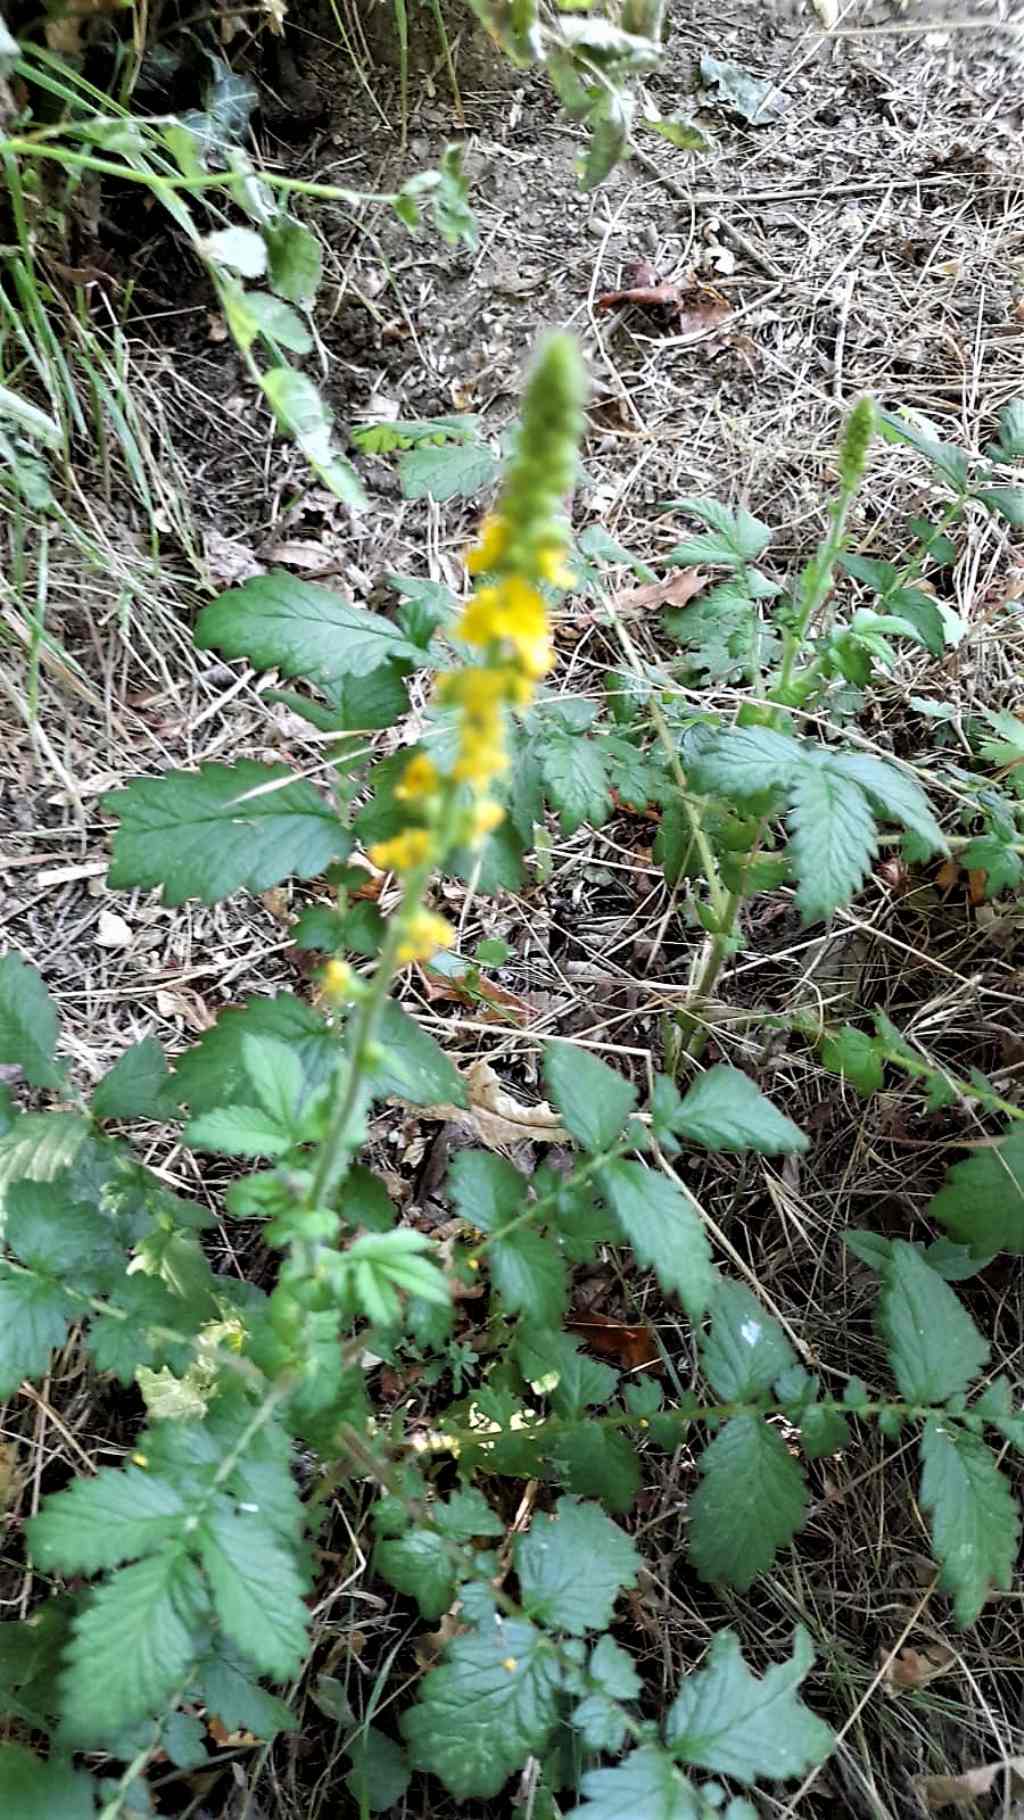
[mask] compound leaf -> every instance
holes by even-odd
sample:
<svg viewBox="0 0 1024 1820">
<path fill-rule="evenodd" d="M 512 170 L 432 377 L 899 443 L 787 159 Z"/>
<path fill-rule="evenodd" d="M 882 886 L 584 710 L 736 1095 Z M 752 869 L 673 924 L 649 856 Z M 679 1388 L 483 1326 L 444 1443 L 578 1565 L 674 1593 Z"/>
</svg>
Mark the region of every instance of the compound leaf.
<svg viewBox="0 0 1024 1820">
<path fill-rule="evenodd" d="M 90 1575 L 159 1550 L 179 1536 L 187 1508 L 180 1494 L 166 1480 L 130 1465 L 123 1470 L 103 1469 L 93 1479 L 77 1478 L 64 1490 L 47 1499 L 40 1514 L 28 1522 L 27 1531 L 35 1564 L 44 1571 Z"/>
<path fill-rule="evenodd" d="M 725 1401 L 744 1401 L 765 1394 L 782 1374 L 795 1363 L 795 1354 L 780 1324 L 764 1310 L 761 1303 L 748 1288 L 737 1282 L 721 1279 L 716 1285 L 711 1303 L 712 1327 L 701 1345 L 702 1364 L 706 1375 L 715 1392 Z"/>
<path fill-rule="evenodd" d="M 846 753 L 830 758 L 829 765 L 832 771 L 853 779 L 867 794 L 883 817 L 896 821 L 919 837 L 930 852 L 948 852 L 945 837 L 930 808 L 924 792 L 913 777 L 895 765 L 863 753 Z"/>
<path fill-rule="evenodd" d="M 567 1303 L 567 1276 L 565 1263 L 556 1243 L 528 1226 L 524 1226 L 507 1237 L 490 1243 L 486 1254 L 492 1281 L 507 1311 L 523 1314 L 533 1322 L 557 1324 Z"/>
<path fill-rule="evenodd" d="M 977 1619 L 991 1586 L 1009 1592 L 1017 1555 L 1020 1521 L 1016 1502 L 987 1445 L 976 1436 L 933 1418 L 928 1420 L 921 1439 L 922 1463 L 921 1501 L 930 1518 L 934 1552 L 942 1568 L 941 1586 L 952 1594 L 956 1621 L 965 1628 Z"/>
<path fill-rule="evenodd" d="M 592 1629 L 605 1629 L 611 1621 L 615 1602 L 623 1587 L 635 1585 L 640 1561 L 632 1540 L 595 1504 L 564 1495 L 558 1502 L 554 1515 L 537 1515 L 528 1533 L 516 1539 L 514 1557 L 520 1584 L 522 1606 L 527 1616 L 550 1627 L 580 1636 Z"/>
<path fill-rule="evenodd" d="M 807 1631 L 798 1628 L 790 1661 L 770 1667 L 762 1678 L 753 1674 L 745 1664 L 737 1635 L 728 1629 L 714 1636 L 705 1667 L 689 1675 L 668 1714 L 665 1737 L 674 1755 L 684 1762 L 749 1785 L 762 1776 L 778 1780 L 799 1776 L 826 1757 L 834 1738 L 830 1729 L 801 1703 L 797 1691 L 812 1666 L 813 1654 Z"/>
<path fill-rule="evenodd" d="M 806 763 L 793 781 L 788 822 L 791 837 L 789 850 L 798 879 L 797 900 L 806 924 L 823 919 L 857 894 L 877 849 L 875 825 L 870 805 L 858 783 L 823 764 Z"/>
<path fill-rule="evenodd" d="M 778 1431 L 752 1411 L 732 1417 L 705 1450 L 700 1461 L 702 1482 L 690 1505 L 689 1555 L 702 1581 L 723 1581 L 746 1592 L 757 1575 L 770 1569 L 780 1548 L 789 1543 L 803 1521 L 806 1498 L 803 1475 Z"/>
<path fill-rule="evenodd" d="M 103 798 L 104 808 L 119 818 L 108 881 L 112 888 L 163 886 L 164 903 L 177 906 L 192 896 L 210 904 L 243 887 L 259 892 L 292 875 L 313 878 L 351 850 L 352 841 L 333 810 L 308 781 L 297 777 L 286 767 L 245 760 L 232 765 L 206 764 L 197 773 L 173 772 L 159 778 L 142 778 Z"/>
<path fill-rule="evenodd" d="M 299 1670 L 308 1648 L 308 1614 L 303 1597 L 305 1589 L 292 1548 L 272 1531 L 263 1513 L 227 1509 L 213 1513 L 202 1526 L 201 1559 L 210 1581 L 215 1609 L 229 1639 L 254 1661 L 260 1671 L 282 1681 Z"/>
<path fill-rule="evenodd" d="M 92 1593 L 87 1607 L 76 1623 L 62 1681 L 64 1728 L 68 1741 L 94 1745 L 138 1720 L 158 1714 L 184 1682 L 193 1658 L 197 1623 L 207 1608 L 199 1572 L 179 1548 L 172 1548 L 121 1569 Z"/>
</svg>

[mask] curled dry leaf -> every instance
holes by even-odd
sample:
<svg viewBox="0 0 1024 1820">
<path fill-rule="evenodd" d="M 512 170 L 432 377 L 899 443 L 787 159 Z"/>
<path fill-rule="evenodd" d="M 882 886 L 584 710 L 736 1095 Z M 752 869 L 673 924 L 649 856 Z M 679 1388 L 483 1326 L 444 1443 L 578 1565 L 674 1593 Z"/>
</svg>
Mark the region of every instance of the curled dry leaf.
<svg viewBox="0 0 1024 1820">
<path fill-rule="evenodd" d="M 623 589 L 612 596 L 612 602 L 618 611 L 628 614 L 668 606 L 683 607 L 707 586 L 709 577 L 698 568 L 684 568 L 671 575 L 638 587 Z"/>
<path fill-rule="evenodd" d="M 731 315 L 731 306 L 727 298 L 712 287 L 692 281 L 685 283 L 663 279 L 647 261 L 637 260 L 629 270 L 630 281 L 624 289 L 600 294 L 595 301 L 596 310 L 601 311 L 633 306 L 648 311 L 665 330 L 685 335 L 702 333 L 718 326 Z"/>
<path fill-rule="evenodd" d="M 497 1150 L 529 1142 L 555 1143 L 568 1141 L 569 1134 L 559 1122 L 558 1115 L 546 1101 L 532 1106 L 519 1101 L 505 1089 L 487 1061 L 477 1060 L 465 1072 L 469 1104 L 465 1109 L 444 1102 L 422 1109 L 422 1118 L 441 1120 L 460 1126 L 488 1147 Z"/>
<path fill-rule="evenodd" d="M 566 1321 L 566 1329 L 580 1338 L 585 1346 L 601 1357 L 612 1360 L 617 1366 L 626 1371 L 636 1371 L 659 1362 L 660 1357 L 652 1330 L 647 1325 L 631 1326 L 594 1311 L 588 1311 L 586 1315 Z"/>
<path fill-rule="evenodd" d="M 1024 1791 L 1024 1757 L 1014 1757 L 974 1768 L 957 1775 L 924 1776 L 915 1779 L 914 1787 L 928 1811 L 937 1811 L 950 1806 L 964 1807 L 973 1805 L 978 1796 L 990 1793 L 998 1776 L 1005 1770 L 1009 1775 L 1012 1789 L 1017 1793 Z"/>
<path fill-rule="evenodd" d="M 884 1684 L 890 1696 L 895 1697 L 904 1692 L 919 1689 L 933 1680 L 949 1673 L 957 1662 L 957 1652 L 942 1642 L 934 1642 L 921 1649 L 905 1647 L 885 1663 Z"/>
</svg>

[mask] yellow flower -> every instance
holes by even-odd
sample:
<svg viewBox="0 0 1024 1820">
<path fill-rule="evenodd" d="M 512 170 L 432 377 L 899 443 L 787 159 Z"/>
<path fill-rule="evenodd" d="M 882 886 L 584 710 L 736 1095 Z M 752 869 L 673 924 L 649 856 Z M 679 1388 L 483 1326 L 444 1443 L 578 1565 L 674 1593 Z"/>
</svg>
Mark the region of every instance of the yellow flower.
<svg viewBox="0 0 1024 1820">
<path fill-rule="evenodd" d="M 505 812 L 502 806 L 491 798 L 484 798 L 476 804 L 471 812 L 467 840 L 470 847 L 474 849 L 479 847 L 485 838 L 504 821 Z"/>
<path fill-rule="evenodd" d="M 395 797 L 403 801 L 416 801 L 434 795 L 440 782 L 439 775 L 431 759 L 425 753 L 419 752 L 409 760 L 395 789 Z"/>
<path fill-rule="evenodd" d="M 539 546 L 536 552 L 537 569 L 541 578 L 559 589 L 571 589 L 576 584 L 576 576 L 568 566 L 566 560 L 566 546 L 560 543 L 550 542 Z"/>
<path fill-rule="evenodd" d="M 496 568 L 500 562 L 507 546 L 508 530 L 504 521 L 496 515 L 488 514 L 481 524 L 479 542 L 467 552 L 466 567 L 471 575 L 488 572 Z"/>
<path fill-rule="evenodd" d="M 468 782 L 478 791 L 485 790 L 493 778 L 502 774 L 508 768 L 508 758 L 503 745 L 501 724 L 493 734 L 467 726 L 463 730 L 453 774 L 455 780 Z"/>
<path fill-rule="evenodd" d="M 376 843 L 368 849 L 368 856 L 372 864 L 384 870 L 407 873 L 422 865 L 429 855 L 431 848 L 431 836 L 427 830 L 411 828 L 388 840 Z"/>
<path fill-rule="evenodd" d="M 485 646 L 504 635 L 504 621 L 501 591 L 496 587 L 486 587 L 478 590 L 468 603 L 456 628 L 456 635 L 468 643 L 477 646 Z"/>
<path fill-rule="evenodd" d="M 321 976 L 324 993 L 332 1002 L 340 1004 L 352 998 L 356 977 L 353 970 L 347 962 L 333 958 L 326 965 Z"/>
<path fill-rule="evenodd" d="M 403 930 L 396 956 L 399 965 L 430 959 L 437 950 L 448 946 L 455 940 L 455 932 L 445 918 L 421 908 L 412 913 Z"/>
</svg>

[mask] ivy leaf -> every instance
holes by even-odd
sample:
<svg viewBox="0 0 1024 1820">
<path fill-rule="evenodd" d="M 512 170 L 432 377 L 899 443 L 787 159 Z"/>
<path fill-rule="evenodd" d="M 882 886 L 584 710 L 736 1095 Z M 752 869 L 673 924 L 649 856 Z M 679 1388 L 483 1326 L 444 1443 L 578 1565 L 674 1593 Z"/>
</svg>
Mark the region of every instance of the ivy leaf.
<svg viewBox="0 0 1024 1820">
<path fill-rule="evenodd" d="M 557 1324 L 567 1304 L 567 1276 L 565 1263 L 555 1243 L 527 1225 L 507 1237 L 490 1243 L 486 1254 L 492 1282 L 508 1312 L 523 1314 L 533 1322 Z"/>
<path fill-rule="evenodd" d="M 615 1767 L 590 1770 L 583 1775 L 580 1786 L 585 1801 L 568 1811 L 566 1820 L 702 1820 L 708 1810 L 691 1783 L 685 1779 L 668 1754 L 657 1745 L 645 1745 L 633 1751 Z"/>
<path fill-rule="evenodd" d="M 122 1470 L 103 1469 L 94 1477 L 76 1479 L 64 1490 L 46 1499 L 40 1514 L 30 1520 L 26 1528 L 35 1565 L 47 1572 L 91 1575 L 118 1566 L 124 1561 L 159 1551 L 179 1535 L 188 1509 L 179 1492 L 164 1479 L 130 1465 Z"/>
<path fill-rule="evenodd" d="M 832 1731 L 800 1702 L 797 1691 L 813 1664 L 813 1652 L 807 1632 L 801 1628 L 796 1631 L 792 1658 L 757 1677 L 747 1668 L 736 1633 L 728 1629 L 714 1636 L 705 1667 L 687 1678 L 666 1719 L 666 1740 L 674 1755 L 684 1762 L 749 1785 L 761 1777 L 779 1780 L 803 1775 L 807 1769 L 824 1760 L 833 1743 Z"/>
<path fill-rule="evenodd" d="M 868 1033 L 851 1024 L 846 1024 L 824 1039 L 821 1048 L 821 1062 L 826 1069 L 849 1080 L 857 1093 L 865 1098 L 882 1088 L 884 1077 L 884 1065 L 878 1041 Z"/>
<path fill-rule="evenodd" d="M 268 1525 L 264 1513 L 224 1509 L 206 1518 L 201 1534 L 201 1557 L 210 1581 L 215 1609 L 228 1638 L 264 1672 L 281 1681 L 298 1672 L 308 1649 L 308 1615 L 303 1598 L 305 1588 L 296 1563 L 294 1550 L 280 1539 Z"/>
<path fill-rule="evenodd" d="M 59 1758 L 44 1761 L 19 1745 L 9 1743 L 0 1745 L 0 1788 L 3 1792 L 6 1809 L 12 1820 L 92 1820 L 95 1813 L 95 1784 L 90 1777 Z"/>
<path fill-rule="evenodd" d="M 590 1052 L 568 1043 L 548 1044 L 544 1054 L 543 1069 L 545 1084 L 571 1135 L 587 1152 L 596 1153 L 609 1149 L 620 1134 L 636 1103 L 636 1092 L 631 1083 Z"/>
<path fill-rule="evenodd" d="M 399 476 L 404 497 L 410 500 L 428 497 L 436 501 L 473 497 L 492 485 L 499 475 L 501 464 L 487 445 L 479 441 L 433 447 L 424 444 L 404 455 L 399 464 Z"/>
<path fill-rule="evenodd" d="M 606 771 L 599 744 L 585 735 L 553 731 L 540 748 L 540 763 L 549 798 L 558 813 L 563 834 L 572 835 L 584 824 L 599 828 L 607 819 L 612 807 Z"/>
<path fill-rule="evenodd" d="M 791 837 L 789 850 L 798 879 L 797 899 L 805 924 L 826 918 L 857 894 L 877 850 L 874 819 L 869 804 L 857 782 L 822 764 L 804 763 L 793 784 L 788 822 Z"/>
<path fill-rule="evenodd" d="M 396 1590 L 416 1599 L 422 1618 L 432 1621 L 440 1619 L 451 1606 L 455 1595 L 456 1577 L 453 1551 L 440 1534 L 424 1528 L 414 1528 L 403 1536 L 378 1542 L 374 1554 L 374 1568 Z"/>
<path fill-rule="evenodd" d="M 526 1616 L 549 1627 L 582 1637 L 588 1630 L 605 1630 L 610 1623 L 616 1600 L 623 1587 L 635 1585 L 640 1563 L 635 1545 L 625 1532 L 610 1520 L 596 1503 L 581 1502 L 576 1496 L 562 1496 L 553 1516 L 536 1515 L 529 1531 L 515 1540 L 514 1557 L 520 1583 L 521 1601 Z"/>
<path fill-rule="evenodd" d="M 390 620 L 354 604 L 328 587 L 301 580 L 283 571 L 273 571 L 223 593 L 199 614 L 194 641 L 201 650 L 217 649 L 227 658 L 245 658 L 258 670 L 276 669 L 285 677 L 299 677 L 331 687 L 346 677 L 363 677 L 397 657 L 422 662 L 423 652 L 400 633 Z"/>
<path fill-rule="evenodd" d="M 91 1111 L 97 1119 L 159 1119 L 172 1114 L 176 1104 L 171 1077 L 162 1048 L 155 1038 L 147 1037 L 129 1048 L 105 1076 L 93 1093 Z"/>
<path fill-rule="evenodd" d="M 878 812 L 916 834 L 929 852 L 948 852 L 948 847 L 940 826 L 933 815 L 924 792 L 913 777 L 895 765 L 861 753 L 845 753 L 830 758 L 829 767 L 832 772 L 853 779 L 869 797 Z"/>
<path fill-rule="evenodd" d="M 744 1072 L 721 1063 L 711 1066 L 689 1089 L 672 1121 L 674 1132 L 714 1151 L 753 1151 L 763 1155 L 792 1154 L 807 1151 L 810 1141 L 790 1119 L 780 1112 Z"/>
<path fill-rule="evenodd" d="M 968 1246 L 975 1255 L 1007 1251 L 1017 1256 L 1024 1255 L 1024 1124 L 1016 1123 L 1000 1144 L 979 1150 L 974 1156 L 951 1167 L 943 1187 L 930 1203 L 927 1211 L 957 1239 Z"/>
<path fill-rule="evenodd" d="M 116 1573 L 92 1592 L 84 1612 L 76 1621 L 63 1677 L 63 1734 L 69 1742 L 91 1747 L 136 1721 L 159 1714 L 186 1679 L 195 1651 L 196 1631 L 208 1607 L 199 1573 L 179 1547 L 150 1556 Z"/>
<path fill-rule="evenodd" d="M 941 1586 L 952 1594 L 956 1621 L 965 1628 L 975 1621 L 992 1586 L 1009 1592 L 1016 1562 L 1020 1523 L 1017 1506 L 1009 1485 L 985 1443 L 976 1436 L 933 1418 L 927 1422 L 921 1440 L 922 1463 L 921 1502 L 930 1516 L 934 1552 L 942 1568 Z"/>
<path fill-rule="evenodd" d="M 30 1272 L 18 1272 L 0 1260 L 0 1399 L 11 1395 L 23 1379 L 41 1377 L 49 1366 L 51 1351 L 64 1343 L 71 1321 L 78 1310 L 72 1299 L 58 1283 Z"/>
<path fill-rule="evenodd" d="M 308 781 L 297 777 L 286 767 L 245 760 L 232 766 L 210 763 L 195 773 L 173 772 L 159 778 L 142 778 L 103 798 L 103 806 L 119 819 L 108 882 L 112 888 L 163 887 L 163 902 L 174 907 L 192 896 L 210 904 L 244 887 L 256 893 L 290 876 L 313 878 L 351 851 L 352 841 L 333 810 Z"/>
<path fill-rule="evenodd" d="M 0 958 L 0 1063 L 19 1065 L 30 1085 L 49 1089 L 59 1088 L 63 1079 L 62 1070 L 55 1064 L 54 1057 L 58 1033 L 58 1023 L 56 1007 L 38 972 L 11 950 Z"/>
<path fill-rule="evenodd" d="M 598 1186 L 641 1264 L 652 1266 L 664 1291 L 677 1293 L 691 1319 L 700 1319 L 709 1299 L 714 1279 L 710 1247 L 699 1215 L 691 1199 L 673 1181 L 637 1162 L 614 1160 L 599 1170 Z"/>
<path fill-rule="evenodd" d="M 560 1672 L 555 1649 L 542 1633 L 526 1621 L 491 1619 L 478 1629 L 453 1639 L 444 1663 L 424 1676 L 419 1703 L 402 1715 L 401 1725 L 413 1767 L 433 1772 L 458 1799 L 496 1796 L 512 1772 L 522 1766 L 528 1756 L 542 1753 L 557 1719 Z"/>
<path fill-rule="evenodd" d="M 990 1349 L 967 1312 L 947 1283 L 924 1261 L 916 1247 L 902 1240 L 893 1241 L 881 1266 L 883 1284 L 879 1305 L 879 1325 L 887 1346 L 889 1361 L 902 1396 L 909 1402 L 935 1405 L 963 1392 L 985 1366 Z"/>
<path fill-rule="evenodd" d="M 802 1473 L 777 1430 L 751 1411 L 732 1417 L 707 1447 L 699 1460 L 702 1482 L 690 1504 L 689 1555 L 698 1574 L 704 1582 L 723 1581 L 745 1593 L 757 1576 L 771 1567 L 780 1548 L 788 1544 L 802 1523 L 807 1498 Z"/>
<path fill-rule="evenodd" d="M 378 1041 L 385 1054 L 374 1065 L 372 1073 L 373 1094 L 378 1097 L 394 1096 L 414 1105 L 450 1104 L 464 1108 L 467 1103 L 466 1082 L 435 1039 L 393 1000 L 386 1000 L 378 1022 Z"/>
<path fill-rule="evenodd" d="M 745 1401 L 767 1393 L 780 1375 L 796 1363 L 795 1354 L 782 1328 L 745 1285 L 727 1280 L 718 1281 L 711 1302 L 712 1328 L 700 1347 L 704 1372 L 716 1393 L 725 1401 Z"/>
</svg>

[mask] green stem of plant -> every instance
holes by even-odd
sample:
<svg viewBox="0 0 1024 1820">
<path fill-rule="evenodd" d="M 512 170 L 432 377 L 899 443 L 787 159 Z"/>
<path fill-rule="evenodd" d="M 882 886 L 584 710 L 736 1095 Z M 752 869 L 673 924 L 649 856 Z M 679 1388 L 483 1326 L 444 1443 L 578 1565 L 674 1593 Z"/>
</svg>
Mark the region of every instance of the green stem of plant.
<svg viewBox="0 0 1024 1820">
<path fill-rule="evenodd" d="M 786 632 L 779 682 L 771 694 L 784 702 L 792 684 L 793 672 L 811 625 L 827 599 L 832 585 L 835 565 L 844 545 L 846 521 L 858 489 L 856 483 L 842 487 L 834 505 L 831 525 L 827 538 L 812 560 L 809 578 L 806 570 L 805 598 L 793 624 Z"/>
</svg>

